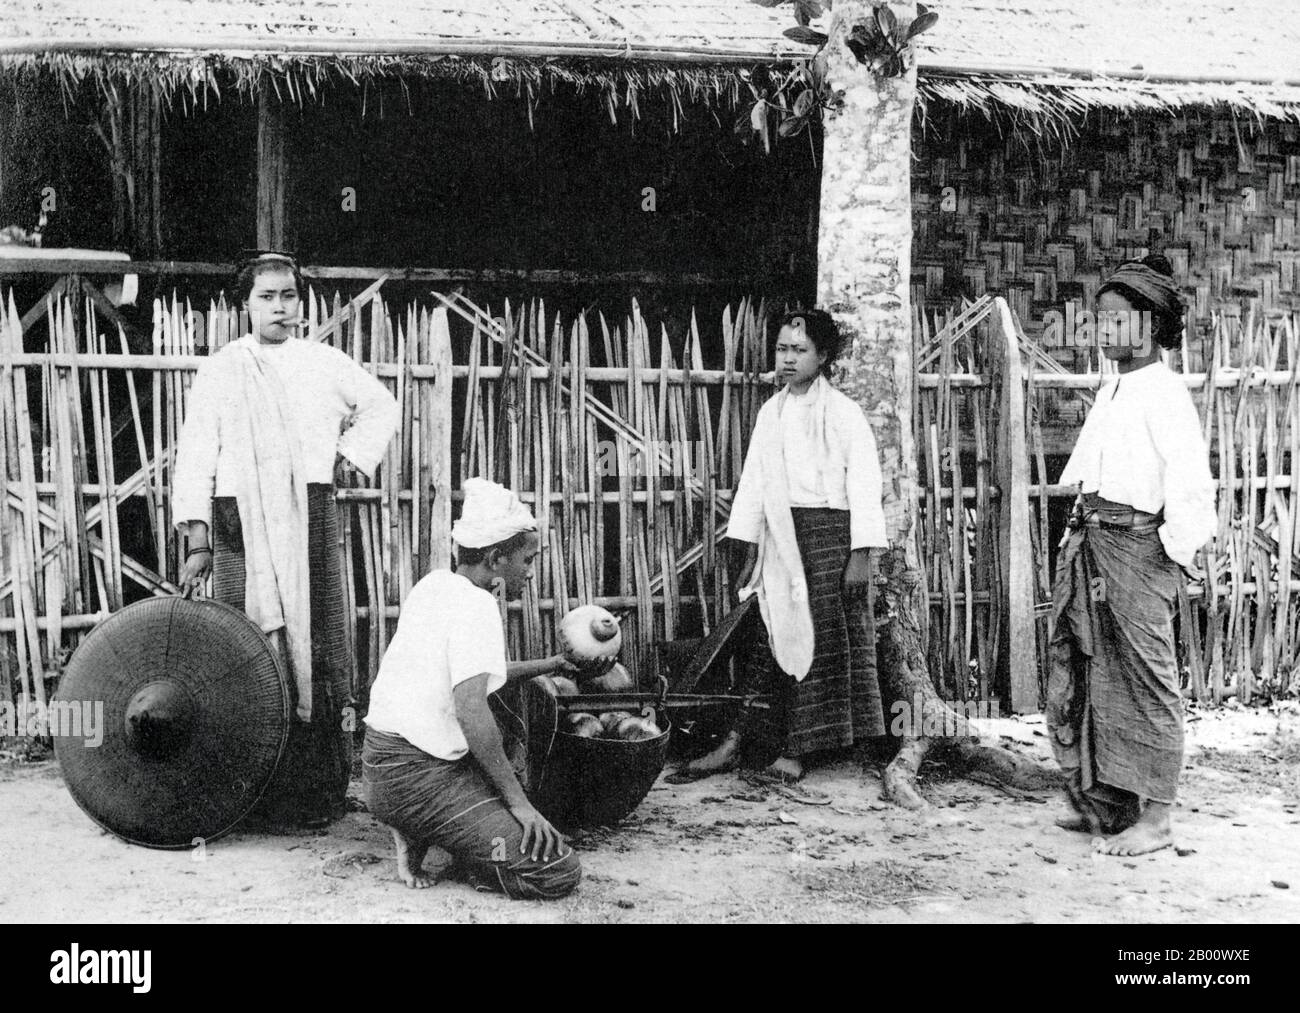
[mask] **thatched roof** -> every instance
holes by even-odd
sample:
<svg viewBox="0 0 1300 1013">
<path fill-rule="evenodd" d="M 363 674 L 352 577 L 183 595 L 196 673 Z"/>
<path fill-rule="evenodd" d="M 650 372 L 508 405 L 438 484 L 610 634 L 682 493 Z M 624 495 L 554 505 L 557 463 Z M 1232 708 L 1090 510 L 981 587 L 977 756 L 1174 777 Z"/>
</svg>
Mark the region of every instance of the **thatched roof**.
<svg viewBox="0 0 1300 1013">
<path fill-rule="evenodd" d="M 935 28 L 921 38 L 920 69 L 926 98 L 952 100 L 984 108 L 1000 105 L 1035 115 L 1070 114 L 1097 106 L 1132 111 L 1224 104 L 1257 116 L 1300 118 L 1300 7 L 1286 0 L 1034 0 L 1033 4 L 988 0 L 933 0 L 928 4 L 941 15 Z"/>
<path fill-rule="evenodd" d="M 766 64 L 778 72 L 810 51 L 782 34 L 793 23 L 790 6 L 766 7 L 746 0 L 182 0 L 0 0 L 0 67 L 52 66 L 66 78 L 145 75 L 170 89 L 206 90 L 219 70 L 233 71 L 241 87 L 254 87 L 270 69 L 275 83 L 308 90 L 332 75 L 363 79 L 394 73 L 479 80 L 488 90 L 511 82 L 528 93 L 559 80 L 602 86 L 613 103 L 635 105 L 635 92 L 664 85 L 674 95 L 705 92 L 732 102 L 745 95 L 746 68 Z M 922 99 L 953 101 L 986 111 L 996 107 L 1037 118 L 1064 118 L 1087 108 L 1162 109 L 1223 103 L 1261 116 L 1300 117 L 1300 10 L 1274 0 L 1090 0 L 1085 4 L 1043 0 L 1027 5 L 989 0 L 930 0 L 941 20 L 919 40 Z"/>
<path fill-rule="evenodd" d="M 361 54 L 496 54 L 506 47 L 535 49 L 543 56 L 605 56 L 709 62 L 770 60 L 801 54 L 805 49 L 781 34 L 794 23 L 789 8 L 767 8 L 742 0 L 368 0 L 121 0 L 44 0 L 26 20 L 21 13 L 34 7 L 28 0 L 0 0 L 0 23 L 18 23 L 17 35 L 44 49 L 75 50 L 278 52 L 305 56 Z"/>
<path fill-rule="evenodd" d="M 989 0 L 926 0 L 941 15 L 938 24 L 921 38 L 927 49 L 921 66 L 950 68 L 965 72 L 1006 72 L 1016 75 L 1048 75 L 1068 72 L 1171 82 L 1204 81 L 1300 84 L 1300 8 L 1283 0 L 1089 0 L 1085 3 L 1061 0 L 1032 0 L 1032 4 Z"/>
</svg>

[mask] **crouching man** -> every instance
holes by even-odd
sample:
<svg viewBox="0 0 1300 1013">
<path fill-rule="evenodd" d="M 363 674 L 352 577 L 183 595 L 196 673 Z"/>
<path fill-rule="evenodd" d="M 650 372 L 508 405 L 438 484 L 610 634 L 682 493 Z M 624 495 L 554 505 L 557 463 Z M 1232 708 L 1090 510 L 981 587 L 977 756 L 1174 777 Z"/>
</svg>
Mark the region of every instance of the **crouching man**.
<svg viewBox="0 0 1300 1013">
<path fill-rule="evenodd" d="M 372 687 L 363 754 L 364 792 L 370 812 L 393 830 L 400 876 L 409 887 L 423 888 L 433 881 L 420 870 L 430 845 L 450 851 L 462 876 L 479 889 L 500 891 L 516 899 L 556 899 L 571 893 L 582 875 L 578 858 L 554 827 L 530 804 L 506 756 L 487 697 L 512 680 L 563 670 L 569 664 L 561 657 L 507 665 L 502 622 L 491 587 L 500 578 L 510 600 L 520 598 L 539 545 L 534 518 L 510 490 L 481 478 L 466 480 L 463 512 L 452 531 L 457 569 L 432 571 L 415 585 L 404 604 L 398 626 Z"/>
</svg>

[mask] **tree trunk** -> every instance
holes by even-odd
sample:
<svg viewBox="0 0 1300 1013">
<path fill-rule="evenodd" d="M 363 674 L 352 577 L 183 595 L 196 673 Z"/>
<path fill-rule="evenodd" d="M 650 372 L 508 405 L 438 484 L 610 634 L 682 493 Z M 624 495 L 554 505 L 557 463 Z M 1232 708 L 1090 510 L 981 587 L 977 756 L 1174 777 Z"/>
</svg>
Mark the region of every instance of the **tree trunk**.
<svg viewBox="0 0 1300 1013">
<path fill-rule="evenodd" d="M 827 47 L 827 76 L 832 91 L 843 91 L 843 103 L 825 115 L 820 209 L 818 302 L 834 316 L 852 344 L 842 359 L 841 387 L 866 411 L 876 437 L 884 479 L 884 508 L 891 547 L 882 561 L 880 590 L 887 617 L 878 623 L 881 689 L 890 714 L 893 701 L 903 701 L 908 718 L 899 751 L 884 772 L 885 796 L 910 809 L 927 805 L 915 785 L 920 766 L 930 749 L 942 741 L 957 759 L 990 768 L 1003 779 L 1041 784 L 1041 771 L 1027 770 L 1012 754 L 980 747 L 967 725 L 937 695 L 929 674 L 923 649 L 928 603 L 918 554 L 918 473 L 913 431 L 914 354 L 909 286 L 912 227 L 910 168 L 912 115 L 916 92 L 916 60 L 910 55 L 904 76 L 879 78 L 856 60 L 844 41 L 851 25 L 872 17 L 873 5 L 859 0 L 842 0 L 834 6 Z M 915 3 L 891 4 L 900 21 L 916 18 Z M 932 726 L 947 730 L 942 740 L 920 734 Z"/>
</svg>

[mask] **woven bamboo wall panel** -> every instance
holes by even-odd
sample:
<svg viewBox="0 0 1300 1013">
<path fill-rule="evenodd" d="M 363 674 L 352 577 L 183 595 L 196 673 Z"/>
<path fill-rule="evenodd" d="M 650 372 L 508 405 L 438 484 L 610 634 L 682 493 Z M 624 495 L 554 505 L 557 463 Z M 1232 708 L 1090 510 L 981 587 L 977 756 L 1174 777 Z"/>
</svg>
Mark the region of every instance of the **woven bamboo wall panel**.
<svg viewBox="0 0 1300 1013">
<path fill-rule="evenodd" d="M 1003 295 L 1030 336 L 1040 334 L 1045 313 L 1074 301 L 1076 309 L 1091 308 L 1102 279 L 1122 261 L 1158 249 L 1170 259 L 1188 305 L 1189 368 L 1202 370 L 1212 311 L 1239 317 L 1250 311 L 1300 310 L 1300 127 L 1293 123 L 1256 123 L 1223 116 L 1097 115 L 1079 124 L 1079 135 L 1067 143 L 1010 132 L 1001 137 L 982 120 L 943 112 L 926 130 L 914 133 L 913 192 L 914 205 L 913 298 L 930 308 L 986 294 Z M 1053 355 L 1071 368 L 1083 368 L 1082 353 L 1058 348 Z"/>
</svg>

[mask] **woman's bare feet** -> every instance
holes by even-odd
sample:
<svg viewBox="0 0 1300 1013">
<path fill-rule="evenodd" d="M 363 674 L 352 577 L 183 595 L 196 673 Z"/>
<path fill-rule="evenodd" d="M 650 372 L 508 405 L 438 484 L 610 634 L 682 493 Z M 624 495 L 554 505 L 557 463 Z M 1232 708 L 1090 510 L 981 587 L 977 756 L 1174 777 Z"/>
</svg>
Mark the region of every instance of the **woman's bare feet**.
<svg viewBox="0 0 1300 1013">
<path fill-rule="evenodd" d="M 424 889 L 434 884 L 434 878 L 422 870 L 422 865 L 428 850 L 428 845 L 414 845 L 397 830 L 392 828 L 396 851 L 398 874 L 407 887 L 415 889 Z"/>
<path fill-rule="evenodd" d="M 1170 820 L 1170 805 L 1165 803 L 1148 802 L 1144 812 L 1135 824 L 1111 839 L 1097 846 L 1101 853 L 1119 856 L 1135 856 L 1160 850 L 1173 844 Z"/>
<path fill-rule="evenodd" d="M 1067 808 L 1055 821 L 1055 825 L 1068 831 L 1086 833 L 1095 838 L 1104 834 L 1101 821 L 1086 801 L 1077 800 L 1073 793 L 1067 793 Z"/>
<path fill-rule="evenodd" d="M 733 730 L 728 732 L 721 744 L 708 754 L 686 764 L 681 770 L 691 778 L 703 777 L 731 770 L 736 766 L 741 738 L 739 731 Z"/>
<path fill-rule="evenodd" d="M 788 781 L 799 781 L 804 775 L 804 769 L 800 759 L 796 757 L 781 756 L 765 770 L 770 774 Z"/>
<path fill-rule="evenodd" d="M 1070 811 L 1062 814 L 1054 820 L 1055 825 L 1060 828 L 1072 832 L 1089 833 L 1091 828 L 1087 819 L 1079 813 Z"/>
</svg>

